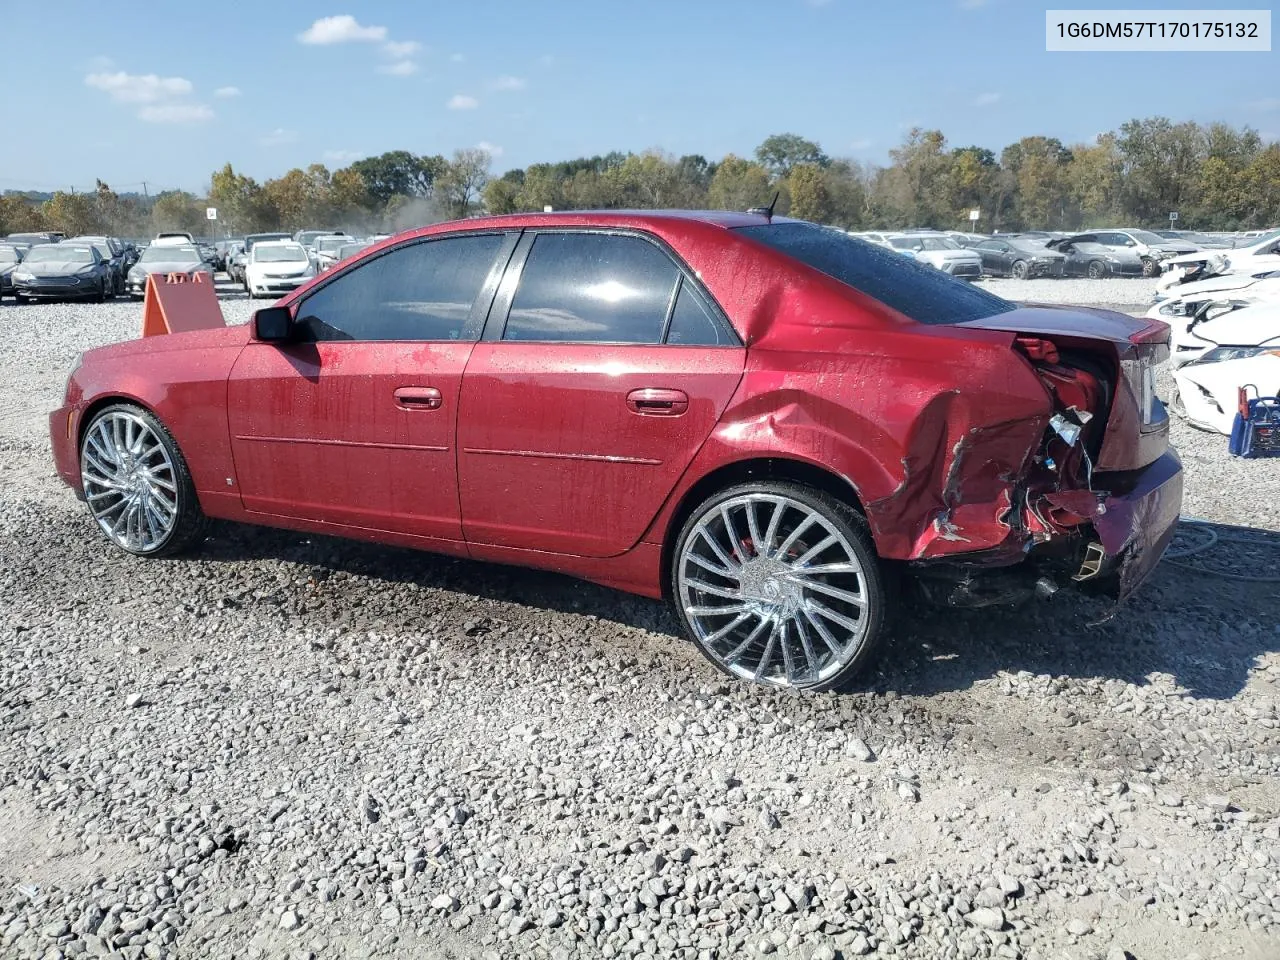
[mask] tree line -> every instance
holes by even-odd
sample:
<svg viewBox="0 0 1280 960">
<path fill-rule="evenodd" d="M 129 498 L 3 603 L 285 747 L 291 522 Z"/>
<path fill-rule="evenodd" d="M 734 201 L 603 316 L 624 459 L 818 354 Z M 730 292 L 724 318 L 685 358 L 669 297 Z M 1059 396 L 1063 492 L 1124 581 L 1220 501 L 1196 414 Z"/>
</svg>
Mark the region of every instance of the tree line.
<svg viewBox="0 0 1280 960">
<path fill-rule="evenodd" d="M 882 167 L 827 155 L 818 143 L 791 132 L 769 136 L 747 158 L 729 154 L 715 162 L 697 154 L 675 157 L 659 151 L 608 154 L 491 173 L 491 156 L 481 149 L 457 150 L 450 158 L 394 150 L 332 171 L 319 162 L 261 183 L 226 164 L 212 175 L 205 197 L 173 190 L 150 198 L 118 195 L 100 180 L 94 193 L 57 193 L 40 203 L 15 192 L 0 197 L 0 233 L 56 229 L 71 234 L 103 232 L 138 237 L 162 229 L 186 229 L 203 236 L 330 225 L 363 232 L 388 231 L 486 212 L 496 214 L 552 209 L 707 208 L 741 210 L 770 203 L 776 193 L 778 213 L 852 229 L 970 228 L 969 210 L 979 210 L 978 230 L 1077 229 L 1107 225 L 1158 226 L 1177 211 L 1180 227 L 1209 230 L 1255 229 L 1280 223 L 1280 143 L 1264 142 L 1256 130 L 1219 123 L 1201 124 L 1157 117 L 1130 121 L 1086 144 L 1065 145 L 1055 137 L 1027 136 L 996 152 L 981 146 L 950 146 L 941 130 L 910 129 Z M 218 208 L 217 227 L 205 219 L 208 205 Z"/>
</svg>

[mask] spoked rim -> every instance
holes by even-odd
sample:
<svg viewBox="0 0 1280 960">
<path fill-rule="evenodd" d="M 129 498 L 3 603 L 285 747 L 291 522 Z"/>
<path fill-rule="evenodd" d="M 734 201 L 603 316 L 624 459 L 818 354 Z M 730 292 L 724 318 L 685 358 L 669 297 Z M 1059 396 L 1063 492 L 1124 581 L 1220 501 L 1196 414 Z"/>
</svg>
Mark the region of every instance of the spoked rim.
<svg viewBox="0 0 1280 960">
<path fill-rule="evenodd" d="M 86 502 L 98 525 L 114 543 L 131 552 L 146 553 L 162 547 L 173 531 L 178 512 L 177 476 L 170 453 L 156 434 L 140 416 L 123 411 L 113 411 L 94 421 L 85 437 L 81 453 L 81 472 Z"/>
<path fill-rule="evenodd" d="M 870 621 L 866 571 L 849 539 L 819 511 L 798 499 L 778 494 L 750 493 L 725 500 L 700 517 L 684 541 L 677 571 L 678 598 L 686 618 L 705 652 L 724 669 L 741 678 L 782 687 L 814 687 L 846 668 L 864 646 Z"/>
</svg>

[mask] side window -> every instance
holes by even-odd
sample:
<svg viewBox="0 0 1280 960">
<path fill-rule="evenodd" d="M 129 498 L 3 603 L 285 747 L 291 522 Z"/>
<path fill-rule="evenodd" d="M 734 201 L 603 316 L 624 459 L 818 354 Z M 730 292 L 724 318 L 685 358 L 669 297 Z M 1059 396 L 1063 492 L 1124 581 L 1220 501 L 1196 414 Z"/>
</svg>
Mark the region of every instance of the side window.
<svg viewBox="0 0 1280 960">
<path fill-rule="evenodd" d="M 700 346 L 715 346 L 728 345 L 732 342 L 702 295 L 693 284 L 682 279 L 669 326 L 666 342 L 673 345 Z"/>
<path fill-rule="evenodd" d="M 373 341 L 474 339 L 478 331 L 467 329 L 472 307 L 504 241 L 503 234 L 484 234 L 418 242 L 390 251 L 333 280 L 302 301 L 297 313 L 300 338 L 313 341 L 346 340 Z"/>
<path fill-rule="evenodd" d="M 593 233 L 544 233 L 537 236 L 525 262 L 503 335 L 503 340 L 536 341 L 634 343 L 654 344 L 662 342 L 664 324 L 680 272 L 670 257 L 656 245 L 638 237 Z"/>
</svg>

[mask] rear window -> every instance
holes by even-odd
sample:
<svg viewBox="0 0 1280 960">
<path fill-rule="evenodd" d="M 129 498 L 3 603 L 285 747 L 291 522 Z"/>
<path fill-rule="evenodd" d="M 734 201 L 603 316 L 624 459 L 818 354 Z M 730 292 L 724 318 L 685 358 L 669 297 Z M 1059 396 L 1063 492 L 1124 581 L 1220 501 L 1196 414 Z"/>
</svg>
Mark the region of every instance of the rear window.
<svg viewBox="0 0 1280 960">
<path fill-rule="evenodd" d="M 896 251 L 846 235 L 840 235 L 809 223 L 787 222 L 767 225 L 736 228 L 741 233 L 830 276 L 921 323 L 930 324 L 954 324 L 985 318 L 1016 309 L 1014 304 L 925 264 L 906 257 Z"/>
</svg>

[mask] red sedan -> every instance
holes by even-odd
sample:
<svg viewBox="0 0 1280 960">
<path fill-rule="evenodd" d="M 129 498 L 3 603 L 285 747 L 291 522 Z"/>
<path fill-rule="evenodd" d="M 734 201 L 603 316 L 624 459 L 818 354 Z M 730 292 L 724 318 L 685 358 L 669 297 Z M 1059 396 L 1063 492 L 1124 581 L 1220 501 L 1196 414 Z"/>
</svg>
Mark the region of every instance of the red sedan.
<svg viewBox="0 0 1280 960">
<path fill-rule="evenodd" d="M 826 690 L 865 664 L 890 617 L 889 582 L 905 575 L 935 600 L 963 606 L 1003 602 L 1076 584 L 1127 596 L 1157 563 L 1177 523 L 1182 473 L 1154 387 L 1154 367 L 1168 356 L 1168 327 L 1101 310 L 1019 307 L 979 288 L 829 228 L 783 218 L 718 212 L 604 212 L 500 217 L 437 225 L 386 240 L 255 315 L 253 324 L 129 341 L 86 352 L 50 422 L 56 465 L 112 542 L 134 555 L 168 555 L 196 541 L 209 516 L 555 570 L 649 596 L 671 598 L 690 637 L 714 664 L 736 676 L 774 685 Z"/>
</svg>

